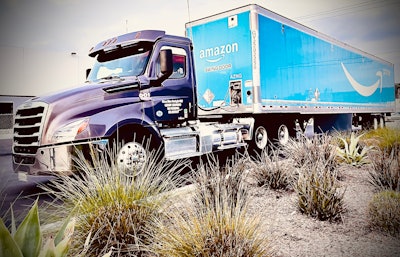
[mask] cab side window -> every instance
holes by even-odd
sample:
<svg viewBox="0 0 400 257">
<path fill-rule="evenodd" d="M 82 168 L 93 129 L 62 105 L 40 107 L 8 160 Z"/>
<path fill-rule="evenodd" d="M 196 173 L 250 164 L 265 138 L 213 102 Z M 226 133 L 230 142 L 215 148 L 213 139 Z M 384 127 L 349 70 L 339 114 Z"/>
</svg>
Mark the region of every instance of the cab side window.
<svg viewBox="0 0 400 257">
<path fill-rule="evenodd" d="M 162 50 L 167 49 L 171 49 L 173 54 L 173 72 L 169 78 L 170 79 L 177 79 L 184 78 L 186 75 L 186 65 L 187 55 L 185 50 L 181 48 L 175 47 L 164 46 L 160 49 Z M 158 75 L 160 72 L 160 62 L 158 57 L 156 68 Z"/>
</svg>

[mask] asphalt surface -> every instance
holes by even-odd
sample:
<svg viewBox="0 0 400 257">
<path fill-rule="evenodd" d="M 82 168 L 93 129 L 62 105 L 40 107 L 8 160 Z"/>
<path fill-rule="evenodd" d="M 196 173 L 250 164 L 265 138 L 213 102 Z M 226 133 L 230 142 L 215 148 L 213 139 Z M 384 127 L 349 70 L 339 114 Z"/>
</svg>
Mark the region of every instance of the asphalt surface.
<svg viewBox="0 0 400 257">
<path fill-rule="evenodd" d="M 24 216 L 29 208 L 36 199 L 39 198 L 39 204 L 52 199 L 42 191 L 37 185 L 41 183 L 45 183 L 49 181 L 49 177 L 32 176 L 28 176 L 24 173 L 15 173 L 12 168 L 11 139 L 0 134 L 0 217 L 7 222 L 10 216 L 9 208 L 12 206 L 15 216 L 18 217 L 22 215 Z"/>
</svg>

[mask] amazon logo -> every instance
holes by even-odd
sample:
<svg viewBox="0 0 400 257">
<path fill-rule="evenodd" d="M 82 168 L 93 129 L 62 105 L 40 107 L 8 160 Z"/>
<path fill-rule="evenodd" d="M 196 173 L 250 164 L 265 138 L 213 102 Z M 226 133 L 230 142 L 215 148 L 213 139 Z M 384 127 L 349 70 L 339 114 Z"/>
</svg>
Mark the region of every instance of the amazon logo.
<svg viewBox="0 0 400 257">
<path fill-rule="evenodd" d="M 354 78 L 347 69 L 345 65 L 341 63 L 342 68 L 347 79 L 353 88 L 361 95 L 365 97 L 372 96 L 370 95 L 374 94 L 377 89 L 380 88 L 380 92 L 382 92 L 382 81 L 384 73 L 385 72 L 380 71 L 376 71 L 377 81 L 371 85 L 364 85 L 358 82 Z"/>
<path fill-rule="evenodd" d="M 208 62 L 214 63 L 219 61 L 223 59 L 225 55 L 233 53 L 238 52 L 239 45 L 235 42 L 236 43 L 232 43 L 204 49 L 199 50 L 199 55 L 200 59 L 204 59 Z"/>
</svg>

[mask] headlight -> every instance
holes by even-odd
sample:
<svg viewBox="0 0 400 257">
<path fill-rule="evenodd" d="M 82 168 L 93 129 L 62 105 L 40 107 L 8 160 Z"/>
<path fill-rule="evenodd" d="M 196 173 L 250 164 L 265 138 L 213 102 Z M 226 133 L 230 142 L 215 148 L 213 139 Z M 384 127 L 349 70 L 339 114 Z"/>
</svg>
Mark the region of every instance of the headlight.
<svg viewBox="0 0 400 257">
<path fill-rule="evenodd" d="M 89 123 L 89 118 L 84 118 L 86 119 L 81 119 L 70 123 L 56 130 L 52 137 L 52 142 L 55 143 L 73 141 L 76 137 L 78 135 L 84 131 L 85 131 Z"/>
</svg>

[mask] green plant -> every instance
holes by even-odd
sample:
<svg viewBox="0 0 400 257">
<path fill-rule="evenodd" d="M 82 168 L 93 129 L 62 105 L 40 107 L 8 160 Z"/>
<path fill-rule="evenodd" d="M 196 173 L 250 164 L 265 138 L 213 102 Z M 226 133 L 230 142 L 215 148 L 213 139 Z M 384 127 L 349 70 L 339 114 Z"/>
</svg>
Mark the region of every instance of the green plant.
<svg viewBox="0 0 400 257">
<path fill-rule="evenodd" d="M 369 182 L 378 190 L 389 190 L 400 191 L 400 144 L 396 147 L 392 147 L 390 152 L 384 149 L 379 149 L 372 154 L 370 158 L 372 165 L 372 170 L 369 170 Z"/>
<path fill-rule="evenodd" d="M 40 226 L 37 200 L 33 205 L 24 219 L 18 227 L 18 229 L 16 229 L 14 218 L 12 216 L 12 227 L 10 233 L 4 224 L 2 219 L 0 219 L 0 256 L 5 257 L 45 257 L 49 256 L 58 257 L 66 256 L 71 242 L 74 229 L 75 220 L 67 219 L 62 227 L 54 238 L 49 238 L 42 248 L 42 232 Z"/>
<path fill-rule="evenodd" d="M 152 250 L 156 256 L 174 257 L 185 256 L 195 256 L 202 257 L 217 256 L 234 257 L 271 256 L 271 251 L 267 239 L 261 229 L 261 216 L 250 216 L 247 211 L 247 187 L 243 176 L 236 176 L 235 171 L 243 175 L 241 170 L 243 163 L 222 168 L 213 162 L 207 169 L 202 169 L 196 172 L 194 192 L 189 200 L 182 200 L 187 204 L 172 206 L 167 218 L 158 220 L 154 224 L 154 242 Z M 233 177 L 235 182 L 231 182 Z"/>
<path fill-rule="evenodd" d="M 100 153 L 92 150 L 90 162 L 86 160 L 83 152 L 78 152 L 75 162 L 79 167 L 80 173 L 72 176 L 60 176 L 57 180 L 53 180 L 49 186 L 41 186 L 44 190 L 49 192 L 64 204 L 55 211 L 62 213 L 71 213 L 77 218 L 75 240 L 71 250 L 74 255 L 85 251 L 85 256 L 98 256 L 106 253 L 111 250 L 119 256 L 144 255 L 146 251 L 146 247 L 152 240 L 148 232 L 149 225 L 154 218 L 163 215 L 162 209 L 168 201 L 169 193 L 180 183 L 178 173 L 188 165 L 187 161 L 173 163 L 160 160 L 156 152 L 151 152 L 144 168 L 139 172 L 133 171 L 127 172 L 119 167 L 114 161 L 117 150 Z M 90 234 L 90 240 L 86 240 Z"/>
<path fill-rule="evenodd" d="M 295 176 L 294 167 L 287 161 L 282 159 L 279 154 L 276 150 L 271 150 L 271 153 L 263 152 L 257 156 L 253 164 L 253 169 L 252 173 L 256 181 L 258 186 L 265 187 L 272 189 L 281 189 L 286 190 L 292 187 Z"/>
<path fill-rule="evenodd" d="M 341 219 L 341 214 L 345 211 L 343 198 L 345 190 L 340 190 L 340 187 L 338 183 L 336 171 L 332 171 L 323 166 L 315 165 L 302 168 L 295 189 L 297 193 L 298 197 L 297 205 L 300 211 L 301 212 L 312 217 L 318 218 L 320 220 L 326 220 L 333 221 Z"/>
<path fill-rule="evenodd" d="M 341 141 L 342 145 L 337 146 L 337 155 L 341 161 L 343 161 L 347 164 L 353 165 L 354 166 L 359 167 L 365 164 L 369 163 L 368 157 L 367 153 L 375 147 L 371 146 L 366 146 L 362 147 L 359 143 L 360 139 L 363 135 L 363 134 L 356 136 L 356 134 L 352 132 L 349 138 L 342 136 L 336 137 Z"/>
<path fill-rule="evenodd" d="M 376 228 L 389 233 L 393 235 L 400 234 L 400 192 L 390 191 L 383 191 L 375 194 L 373 198 L 369 204 L 368 212 L 369 216 L 369 220 L 371 227 Z"/>
</svg>

